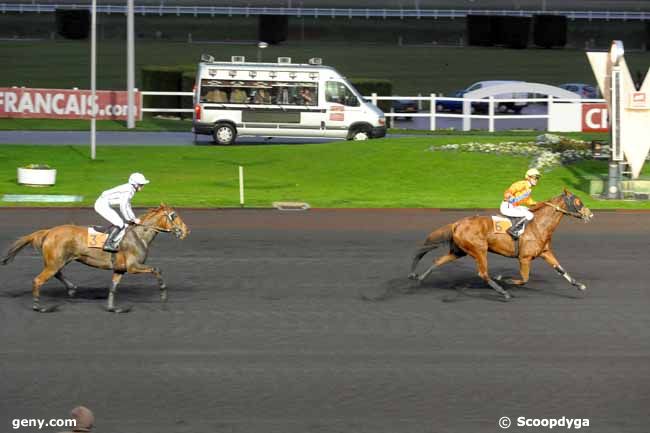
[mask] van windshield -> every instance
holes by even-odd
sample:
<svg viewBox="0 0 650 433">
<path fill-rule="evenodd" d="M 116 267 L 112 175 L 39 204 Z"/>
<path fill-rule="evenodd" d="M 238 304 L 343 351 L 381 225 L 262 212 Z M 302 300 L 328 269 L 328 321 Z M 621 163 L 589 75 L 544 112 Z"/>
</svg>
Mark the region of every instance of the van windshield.
<svg viewBox="0 0 650 433">
<path fill-rule="evenodd" d="M 356 107 L 360 105 L 359 99 L 355 93 L 345 84 L 341 82 L 337 81 L 326 81 L 326 102 L 338 103 L 343 105 Z"/>
<path fill-rule="evenodd" d="M 202 79 L 200 93 L 200 102 L 207 103 L 222 103 L 256 105 L 283 105 L 314 106 L 318 105 L 318 88 L 317 83 L 309 82 L 293 82 L 238 80 L 224 80 Z"/>
</svg>

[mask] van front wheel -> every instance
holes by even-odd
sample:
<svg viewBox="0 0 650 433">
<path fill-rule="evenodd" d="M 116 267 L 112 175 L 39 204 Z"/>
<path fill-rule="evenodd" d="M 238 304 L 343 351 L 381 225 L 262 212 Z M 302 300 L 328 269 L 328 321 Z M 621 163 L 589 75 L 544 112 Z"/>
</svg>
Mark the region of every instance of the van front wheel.
<svg viewBox="0 0 650 433">
<path fill-rule="evenodd" d="M 219 124 L 215 126 L 213 134 L 215 143 L 221 145 L 229 145 L 234 143 L 236 136 L 236 131 L 231 125 L 227 124 Z"/>
<path fill-rule="evenodd" d="M 370 127 L 371 126 L 361 125 L 352 128 L 348 134 L 348 140 L 362 141 L 371 138 Z"/>
</svg>

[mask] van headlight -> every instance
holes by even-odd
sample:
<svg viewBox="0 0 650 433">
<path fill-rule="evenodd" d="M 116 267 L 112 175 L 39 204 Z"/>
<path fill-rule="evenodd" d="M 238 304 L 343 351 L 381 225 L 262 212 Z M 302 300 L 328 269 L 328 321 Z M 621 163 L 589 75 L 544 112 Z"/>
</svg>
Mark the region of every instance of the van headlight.
<svg viewBox="0 0 650 433">
<path fill-rule="evenodd" d="M 386 117 L 380 117 L 378 120 L 378 124 L 381 126 L 385 126 L 386 123 L 385 118 Z"/>
</svg>

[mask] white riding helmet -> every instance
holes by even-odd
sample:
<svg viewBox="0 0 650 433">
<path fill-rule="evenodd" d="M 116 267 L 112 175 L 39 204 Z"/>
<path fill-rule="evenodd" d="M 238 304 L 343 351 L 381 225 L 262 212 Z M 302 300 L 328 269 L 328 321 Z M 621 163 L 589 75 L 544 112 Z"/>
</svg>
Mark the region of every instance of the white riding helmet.
<svg viewBox="0 0 650 433">
<path fill-rule="evenodd" d="M 134 185 L 144 185 L 149 183 L 150 181 L 145 178 L 143 174 L 136 172 L 137 173 L 132 173 L 129 178 L 128 183 Z"/>
<path fill-rule="evenodd" d="M 538 169 L 534 168 L 530 168 L 525 174 L 525 178 L 532 177 L 540 178 L 541 176 L 541 174 Z"/>
</svg>

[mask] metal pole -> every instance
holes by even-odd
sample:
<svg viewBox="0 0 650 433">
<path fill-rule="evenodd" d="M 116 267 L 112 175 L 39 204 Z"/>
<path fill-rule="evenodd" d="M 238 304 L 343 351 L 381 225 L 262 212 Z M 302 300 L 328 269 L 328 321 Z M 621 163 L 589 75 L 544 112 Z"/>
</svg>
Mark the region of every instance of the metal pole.
<svg viewBox="0 0 650 433">
<path fill-rule="evenodd" d="M 91 135 L 90 139 L 91 143 L 91 158 L 93 161 L 96 157 L 96 78 L 96 0 L 92 0 L 91 23 L 91 106 Z"/>
<path fill-rule="evenodd" d="M 619 128 L 620 114 L 620 68 L 617 64 L 612 67 L 611 87 L 610 139 L 610 157 L 608 177 L 608 182 L 607 197 L 610 199 L 616 199 L 620 198 L 619 186 L 621 171 L 619 162 L 622 161 L 622 155 L 620 143 L 620 132 Z"/>
<path fill-rule="evenodd" d="M 135 128 L 135 105 L 134 86 L 135 88 L 134 77 L 134 0 L 127 0 L 127 80 L 127 128 L 131 129 Z"/>
</svg>

